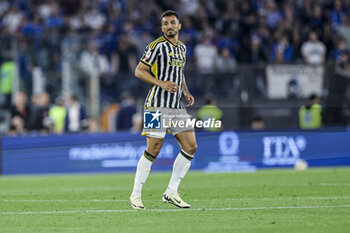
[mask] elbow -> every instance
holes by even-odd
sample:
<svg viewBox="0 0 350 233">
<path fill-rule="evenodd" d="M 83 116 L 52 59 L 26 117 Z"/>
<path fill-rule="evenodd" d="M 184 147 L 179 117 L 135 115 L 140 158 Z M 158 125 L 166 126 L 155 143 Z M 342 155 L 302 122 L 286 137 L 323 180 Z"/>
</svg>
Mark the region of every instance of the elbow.
<svg viewBox="0 0 350 233">
<path fill-rule="evenodd" d="M 139 63 L 136 68 L 134 74 L 135 77 L 139 79 L 143 80 L 144 76 L 147 76 L 148 70 L 148 66 L 146 66 L 141 63 Z"/>
<path fill-rule="evenodd" d="M 141 73 L 138 67 L 139 66 L 137 66 L 134 73 L 135 78 L 139 79 L 140 77 L 140 73 Z"/>
<path fill-rule="evenodd" d="M 141 79 L 143 75 L 144 71 L 140 65 L 141 64 L 138 64 L 135 69 L 134 75 L 137 79 Z"/>
</svg>

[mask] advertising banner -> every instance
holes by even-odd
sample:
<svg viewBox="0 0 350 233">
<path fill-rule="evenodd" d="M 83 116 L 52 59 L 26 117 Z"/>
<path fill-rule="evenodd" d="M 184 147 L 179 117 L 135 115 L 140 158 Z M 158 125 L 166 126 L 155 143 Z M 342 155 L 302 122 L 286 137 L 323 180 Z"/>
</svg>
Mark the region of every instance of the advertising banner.
<svg viewBox="0 0 350 233">
<path fill-rule="evenodd" d="M 324 68 L 321 66 L 295 65 L 270 65 L 266 67 L 267 87 L 267 94 L 269 98 L 274 99 L 285 99 L 291 96 L 295 97 L 308 98 L 312 94 L 316 94 L 320 96 L 322 92 Z"/>
<path fill-rule="evenodd" d="M 197 139 L 198 149 L 192 162 L 191 169 L 202 170 L 206 172 L 250 172 L 260 168 L 292 167 L 300 159 L 306 160 L 309 166 L 350 166 L 350 131 L 332 131 L 334 132 L 311 131 L 279 132 L 238 132 L 228 131 L 215 133 L 197 133 Z M 113 134 L 70 135 L 56 136 L 36 136 L 2 137 L 2 174 L 34 174 L 67 173 L 112 172 L 131 172 L 135 171 L 138 160 L 146 148 L 146 138 L 140 135 L 125 133 Z M 152 171 L 171 171 L 173 162 L 180 150 L 176 140 L 169 134 L 165 139 L 162 149 L 152 167 Z"/>
</svg>

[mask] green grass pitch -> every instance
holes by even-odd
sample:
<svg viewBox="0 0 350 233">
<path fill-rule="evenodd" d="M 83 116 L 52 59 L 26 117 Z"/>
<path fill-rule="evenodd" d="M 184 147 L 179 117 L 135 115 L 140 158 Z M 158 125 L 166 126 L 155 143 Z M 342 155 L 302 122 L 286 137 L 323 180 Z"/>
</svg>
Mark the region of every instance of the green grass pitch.
<svg viewBox="0 0 350 233">
<path fill-rule="evenodd" d="M 35 233 L 48 232 L 96 232 L 100 233 L 113 232 L 163 232 L 167 233 L 172 232 L 257 232 L 261 233 L 268 232 L 284 233 L 289 232 L 325 233 L 336 232 L 350 232 L 350 168 L 328 168 L 326 169 L 312 169 L 305 171 L 283 170 L 265 170 L 252 173 L 233 173 L 209 174 L 198 172 L 189 172 L 182 182 L 180 193 L 184 200 L 192 205 L 191 209 L 179 209 L 169 204 L 162 203 L 161 197 L 166 187 L 170 177 L 170 173 L 151 173 L 143 191 L 143 199 L 147 210 L 132 210 L 127 201 L 133 185 L 133 174 L 66 175 L 56 176 L 29 176 L 0 177 L 0 232 L 31 232 Z"/>
</svg>

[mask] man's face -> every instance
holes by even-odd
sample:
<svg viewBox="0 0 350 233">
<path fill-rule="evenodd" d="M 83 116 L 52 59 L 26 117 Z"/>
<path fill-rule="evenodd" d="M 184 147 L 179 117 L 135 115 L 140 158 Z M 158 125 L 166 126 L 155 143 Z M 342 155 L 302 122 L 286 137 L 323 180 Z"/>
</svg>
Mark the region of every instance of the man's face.
<svg viewBox="0 0 350 233">
<path fill-rule="evenodd" d="M 311 104 L 318 104 L 319 102 L 319 98 L 315 97 L 317 98 L 313 98 L 311 101 Z"/>
<path fill-rule="evenodd" d="M 317 41 L 317 37 L 316 33 L 312 33 L 314 32 L 310 33 L 309 38 L 310 40 L 314 42 Z"/>
<path fill-rule="evenodd" d="M 169 16 L 166 16 L 162 18 L 162 24 L 161 28 L 163 33 L 168 37 L 172 37 L 176 36 L 178 32 L 181 28 L 181 24 L 180 24 L 178 19 L 173 15 Z"/>
</svg>

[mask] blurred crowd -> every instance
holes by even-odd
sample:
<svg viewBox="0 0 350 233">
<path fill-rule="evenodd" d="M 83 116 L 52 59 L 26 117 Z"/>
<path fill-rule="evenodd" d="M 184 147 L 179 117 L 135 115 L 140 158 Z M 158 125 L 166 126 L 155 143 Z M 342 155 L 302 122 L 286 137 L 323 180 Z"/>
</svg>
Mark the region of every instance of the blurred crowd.
<svg viewBox="0 0 350 233">
<path fill-rule="evenodd" d="M 16 94 L 15 103 L 11 108 L 11 117 L 9 133 L 12 134 L 21 134 L 30 132 L 37 133 L 52 133 L 75 132 L 79 132 L 87 129 L 88 127 L 84 108 L 80 104 L 76 97 L 72 94 L 69 98 L 66 106 L 64 106 L 64 101 L 59 97 L 56 98 L 53 105 L 50 105 L 50 97 L 47 92 L 33 95 L 30 101 L 28 101 L 28 96 L 23 92 L 21 91 Z"/>
<path fill-rule="evenodd" d="M 142 128 L 142 117 L 137 111 L 137 107 L 134 99 L 129 92 L 122 92 L 123 99 L 116 109 L 106 109 L 105 113 L 109 119 L 101 119 L 101 121 L 87 115 L 85 107 L 80 102 L 76 95 L 70 95 L 66 102 L 60 97 L 56 97 L 53 104 L 50 104 L 50 95 L 46 92 L 39 94 L 34 94 L 30 100 L 24 92 L 21 91 L 16 94 L 15 103 L 10 110 L 10 117 L 9 134 L 14 135 L 32 133 L 44 134 L 51 133 L 59 134 L 66 133 L 77 133 L 82 132 L 95 133 L 103 131 L 108 132 L 113 132 L 117 131 L 122 132 L 130 132 L 139 133 Z M 108 125 L 103 126 L 104 123 Z"/>
<path fill-rule="evenodd" d="M 329 59 L 336 60 L 340 59 L 341 53 L 350 47 L 350 0 L 344 0 L 218 0 L 182 0 L 178 1 L 166 0 L 64 0 L 60 1 L 50 0 L 10 0 L 1 0 L 0 5 L 1 25 L 1 34 L 20 37 L 31 38 L 36 47 L 46 44 L 52 50 L 59 49 L 59 37 L 72 33 L 88 33 L 90 41 L 95 41 L 99 52 L 106 56 L 114 69 L 129 71 L 135 63 L 135 59 L 131 62 L 121 58 L 139 57 L 147 44 L 160 34 L 160 14 L 167 9 L 178 10 L 183 26 L 180 39 L 188 46 L 188 55 L 189 60 L 196 63 L 201 72 L 209 72 L 213 69 L 228 69 L 221 63 L 231 59 L 239 63 L 262 62 L 306 62 L 312 64 L 320 64 Z M 230 68 L 234 67 L 235 62 L 228 62 Z M 209 52 L 203 57 L 204 48 Z M 58 58 L 52 57 L 55 64 Z M 116 54 L 115 61 L 113 61 L 113 54 Z M 220 59 L 211 59 L 215 57 Z"/>
<path fill-rule="evenodd" d="M 54 104 L 59 105 L 55 100 L 61 93 L 62 67 L 62 62 L 65 52 L 62 48 L 64 44 L 69 44 L 70 52 L 75 52 L 77 66 L 82 75 L 98 75 L 101 81 L 102 99 L 111 102 L 115 101 L 114 95 L 124 90 L 140 90 L 139 83 L 130 77 L 140 57 L 148 43 L 161 35 L 160 24 L 160 15 L 165 10 L 172 9 L 178 11 L 182 24 L 180 39 L 187 45 L 187 69 L 195 69 L 199 74 L 224 73 L 234 72 L 238 64 L 292 63 L 318 65 L 335 62 L 339 67 L 350 70 L 350 0 L 178 0 L 77 0 L 0 0 L 0 60 L 2 65 L 16 58 L 21 82 L 21 89 L 26 98 L 31 98 L 30 106 Z M 40 67 L 46 79 L 45 86 L 45 93 L 50 93 L 51 99 L 37 96 L 33 92 L 33 67 Z M 33 130 L 34 119 L 20 123 L 15 119 L 12 123 L 12 128 L 27 126 Z M 16 41 L 16 54 L 13 54 L 14 41 Z M 22 106 L 22 112 L 29 112 Z M 116 82 L 119 86 L 116 92 Z"/>
</svg>

